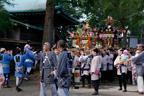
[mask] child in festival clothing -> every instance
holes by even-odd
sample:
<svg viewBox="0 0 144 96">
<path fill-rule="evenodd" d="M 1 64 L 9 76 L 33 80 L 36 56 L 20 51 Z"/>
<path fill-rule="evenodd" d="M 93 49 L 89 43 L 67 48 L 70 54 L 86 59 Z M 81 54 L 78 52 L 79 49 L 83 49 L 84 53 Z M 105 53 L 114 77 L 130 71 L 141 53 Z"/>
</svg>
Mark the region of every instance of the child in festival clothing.
<svg viewBox="0 0 144 96">
<path fill-rule="evenodd" d="M 120 60 L 119 65 L 125 63 L 128 57 L 128 51 L 126 50 L 124 50 L 122 55 L 121 56 L 121 62 Z M 119 66 L 116 67 L 119 68 Z"/>
<path fill-rule="evenodd" d="M 123 63 L 126 62 L 126 61 L 128 57 L 128 51 L 126 50 L 124 50 L 122 56 L 121 57 L 121 61 L 119 62 Z"/>
</svg>

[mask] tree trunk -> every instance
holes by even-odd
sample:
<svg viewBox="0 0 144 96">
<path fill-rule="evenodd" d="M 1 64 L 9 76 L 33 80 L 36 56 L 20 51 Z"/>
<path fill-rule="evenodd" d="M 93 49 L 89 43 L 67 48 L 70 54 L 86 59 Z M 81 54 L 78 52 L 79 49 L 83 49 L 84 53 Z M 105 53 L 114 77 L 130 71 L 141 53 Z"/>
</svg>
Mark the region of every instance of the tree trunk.
<svg viewBox="0 0 144 96">
<path fill-rule="evenodd" d="M 47 6 L 46 7 L 45 20 L 44 29 L 42 43 L 47 42 L 48 42 L 52 45 L 54 43 L 53 41 L 54 37 L 53 39 L 53 34 L 54 30 L 53 32 L 54 28 L 54 12 L 55 6 L 52 4 L 50 6 L 49 2 L 52 3 L 55 3 L 55 0 L 47 0 L 47 5 L 46 3 Z"/>
<path fill-rule="evenodd" d="M 122 47 L 126 48 L 128 43 L 127 42 L 127 35 L 126 37 L 127 32 L 126 30 L 126 32 L 123 36 Z"/>
</svg>

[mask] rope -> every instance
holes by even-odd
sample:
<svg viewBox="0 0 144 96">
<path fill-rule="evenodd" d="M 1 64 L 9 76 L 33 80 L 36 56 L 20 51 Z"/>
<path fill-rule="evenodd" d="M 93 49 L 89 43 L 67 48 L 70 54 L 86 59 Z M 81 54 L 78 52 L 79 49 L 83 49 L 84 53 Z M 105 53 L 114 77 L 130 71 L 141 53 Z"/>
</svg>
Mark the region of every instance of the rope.
<svg viewBox="0 0 144 96">
<path fill-rule="evenodd" d="M 39 89 L 40 85 L 40 78 L 38 83 L 37 90 L 37 94 L 40 95 Z"/>
</svg>

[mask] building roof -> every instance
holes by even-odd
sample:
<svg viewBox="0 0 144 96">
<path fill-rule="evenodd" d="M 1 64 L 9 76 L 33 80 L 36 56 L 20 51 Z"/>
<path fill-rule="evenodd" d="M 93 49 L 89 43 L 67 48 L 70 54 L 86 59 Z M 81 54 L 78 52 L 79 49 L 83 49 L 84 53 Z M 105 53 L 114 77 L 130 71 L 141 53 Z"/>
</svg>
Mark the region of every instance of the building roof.
<svg viewBox="0 0 144 96">
<path fill-rule="evenodd" d="M 17 43 L 26 44 L 27 42 L 27 40 L 16 40 L 8 38 L 2 38 L 1 37 L 0 42 L 4 42 Z M 37 42 L 31 41 L 31 44 L 37 45 L 41 45 L 41 42 Z"/>
<path fill-rule="evenodd" d="M 36 26 L 42 26 L 40 25 L 44 26 L 45 12 L 47 10 L 43 10 L 41 9 L 39 10 L 31 10 L 15 11 L 9 11 L 10 13 L 10 15 L 12 18 L 13 19 L 21 22 L 30 24 Z M 54 25 L 56 27 L 60 26 L 75 25 L 81 25 L 81 22 L 73 17 L 69 15 L 65 12 L 64 11 L 62 7 L 58 6 L 56 6 L 55 9 Z"/>
</svg>

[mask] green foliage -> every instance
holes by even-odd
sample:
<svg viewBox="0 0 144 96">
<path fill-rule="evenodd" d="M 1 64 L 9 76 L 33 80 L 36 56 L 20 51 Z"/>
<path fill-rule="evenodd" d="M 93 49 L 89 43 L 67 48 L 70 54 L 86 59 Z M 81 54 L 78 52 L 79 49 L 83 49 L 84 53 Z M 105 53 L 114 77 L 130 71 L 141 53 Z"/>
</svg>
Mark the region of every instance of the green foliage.
<svg viewBox="0 0 144 96">
<path fill-rule="evenodd" d="M 132 33 L 132 35 L 137 35 L 134 33 L 140 32 L 144 25 L 144 0 L 69 0 L 66 2 L 63 0 L 64 3 L 62 3 L 65 9 L 69 10 L 75 15 L 82 16 L 79 14 L 86 14 L 87 18 L 87 22 L 93 27 L 95 26 L 99 28 L 99 27 L 103 27 L 105 24 L 104 20 L 109 16 L 111 16 L 116 20 L 114 24 L 114 26 L 115 26 L 121 29 L 126 29 L 131 31 Z"/>
<path fill-rule="evenodd" d="M 103 20 L 107 19 L 108 16 L 112 16 L 115 21 L 114 26 L 117 27 L 119 28 L 117 29 L 126 29 L 126 33 L 123 38 L 123 41 L 126 41 L 126 35 L 129 29 L 129 32 L 130 30 L 132 36 L 139 36 L 140 38 L 141 32 L 140 30 L 144 28 L 144 0 L 67 0 L 71 3 L 68 5 L 69 4 L 65 5 L 69 7 L 69 9 L 74 7 L 75 13 L 82 14 L 86 14 L 87 20 L 86 18 L 86 22 L 88 22 L 92 28 L 95 27 L 100 28 L 105 26 L 105 21 Z M 124 47 L 125 46 L 127 45 L 126 42 L 123 42 Z M 79 11 L 75 10 L 77 9 L 81 11 Z"/>
<path fill-rule="evenodd" d="M 6 31 L 6 29 L 11 29 L 12 27 L 12 21 L 10 19 L 8 11 L 4 9 L 6 8 L 2 7 L 5 5 L 3 4 L 14 5 L 10 3 L 9 0 L 0 0 L 0 34 L 7 32 Z"/>
<path fill-rule="evenodd" d="M 132 33 L 132 35 L 138 35 L 135 33 L 140 32 L 144 25 L 144 0 L 76 0 L 74 1 L 79 1 L 77 5 L 78 6 L 82 9 L 81 12 L 81 13 L 85 13 L 87 15 L 87 19 L 90 25 L 94 26 L 95 24 L 98 27 L 103 27 L 105 24 L 104 20 L 108 17 L 106 16 L 111 16 L 116 20 L 114 24 L 114 26 L 116 26 L 120 28 L 121 29 L 126 29 L 131 31 Z"/>
<path fill-rule="evenodd" d="M 76 5 L 78 3 L 74 0 L 65 0 L 67 1 L 63 0 L 58 0 L 61 5 L 66 13 L 74 17 L 75 18 L 79 19 L 82 18 L 81 9 L 80 7 Z M 76 4 L 75 5 L 75 3 L 76 3 Z"/>
<path fill-rule="evenodd" d="M 46 4 L 46 6 L 55 6 L 55 4 L 54 0 L 48 0 Z"/>
</svg>

